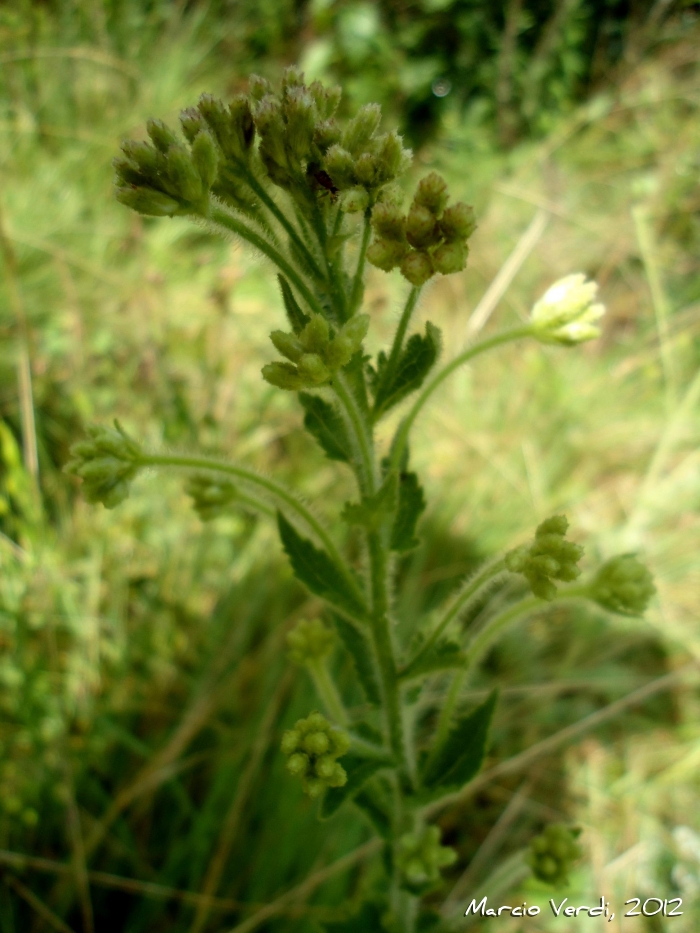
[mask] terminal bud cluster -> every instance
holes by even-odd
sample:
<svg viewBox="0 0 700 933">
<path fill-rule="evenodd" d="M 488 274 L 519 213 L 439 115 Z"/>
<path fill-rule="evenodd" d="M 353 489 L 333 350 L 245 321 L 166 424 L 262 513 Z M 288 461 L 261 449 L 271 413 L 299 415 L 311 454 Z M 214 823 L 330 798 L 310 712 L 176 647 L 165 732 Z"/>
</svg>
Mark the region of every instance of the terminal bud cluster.
<svg viewBox="0 0 700 933">
<path fill-rule="evenodd" d="M 583 554 L 583 547 L 565 539 L 568 523 L 564 516 L 554 516 L 541 523 L 536 530 L 534 541 L 529 545 L 523 545 L 511 551 L 506 555 L 505 562 L 507 569 L 525 576 L 534 595 L 549 601 L 555 598 L 557 591 L 554 580 L 569 582 L 576 580 L 582 572 L 577 565 Z"/>
<path fill-rule="evenodd" d="M 319 797 L 327 787 L 343 787 L 347 781 L 347 774 L 337 759 L 347 753 L 351 744 L 347 733 L 332 724 L 318 711 L 314 711 L 308 717 L 297 721 L 293 729 L 285 731 L 281 745 L 282 752 L 287 756 L 286 766 L 289 773 L 301 779 L 303 789 L 306 794 L 313 798 Z"/>
</svg>

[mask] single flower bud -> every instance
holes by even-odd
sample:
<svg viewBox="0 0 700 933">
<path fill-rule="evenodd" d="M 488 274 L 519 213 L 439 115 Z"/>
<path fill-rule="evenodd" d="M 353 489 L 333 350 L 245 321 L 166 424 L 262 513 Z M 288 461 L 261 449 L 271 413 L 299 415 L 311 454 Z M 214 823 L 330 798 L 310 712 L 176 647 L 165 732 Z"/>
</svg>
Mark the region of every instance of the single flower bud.
<svg viewBox="0 0 700 933">
<path fill-rule="evenodd" d="M 285 636 L 290 660 L 296 664 L 301 665 L 320 660 L 328 656 L 333 648 L 334 640 L 334 632 L 318 618 L 311 620 L 302 620 Z"/>
<path fill-rule="evenodd" d="M 193 505 L 201 520 L 205 522 L 217 517 L 227 511 L 231 504 L 237 497 L 237 489 L 233 482 L 224 478 L 205 473 L 191 475 L 185 485 L 185 492 L 193 499 Z"/>
<path fill-rule="evenodd" d="M 360 213 L 365 211 L 369 203 L 369 197 L 367 192 L 364 188 L 358 187 L 354 187 L 346 190 L 342 192 L 338 200 L 338 204 L 341 210 L 345 213 Z"/>
<path fill-rule="evenodd" d="M 178 139 L 176 135 L 163 121 L 154 119 L 149 119 L 146 126 L 148 134 L 156 148 L 161 152 L 165 154 L 171 146 L 178 144 Z"/>
<path fill-rule="evenodd" d="M 393 132 L 384 135 L 377 140 L 376 164 L 377 180 L 383 184 L 393 180 L 402 174 L 410 167 L 413 156 L 411 150 L 403 148 L 403 140 L 399 134 Z"/>
<path fill-rule="evenodd" d="M 434 245 L 438 242 L 440 234 L 435 217 L 427 208 L 414 203 L 409 211 L 406 220 L 406 237 L 411 245 L 419 249 Z"/>
<path fill-rule="evenodd" d="M 460 272 L 465 269 L 468 253 L 468 247 L 458 241 L 447 242 L 437 247 L 432 254 L 433 265 L 436 271 L 444 275 Z"/>
<path fill-rule="evenodd" d="M 445 208 L 448 198 L 447 189 L 447 185 L 444 179 L 435 172 L 432 172 L 420 181 L 412 204 L 427 208 L 435 217 L 439 216 Z"/>
<path fill-rule="evenodd" d="M 307 387 L 308 381 L 301 375 L 296 366 L 291 363 L 281 363 L 276 361 L 265 365 L 262 369 L 263 378 L 270 384 L 283 389 L 291 391 L 298 391 Z"/>
<path fill-rule="evenodd" d="M 568 884 L 568 874 L 572 867 L 574 862 L 581 857 L 582 851 L 576 840 L 581 831 L 576 828 L 570 828 L 562 824 L 549 824 L 541 834 L 532 840 L 529 853 L 526 859 L 536 878 L 549 884 L 557 886 Z"/>
<path fill-rule="evenodd" d="M 341 146 L 336 144 L 331 146 L 326 153 L 324 165 L 327 172 L 335 186 L 341 190 L 351 187 L 355 185 L 354 160 L 350 152 Z"/>
<path fill-rule="evenodd" d="M 330 335 L 328 322 L 320 315 L 314 314 L 299 335 L 299 339 L 306 351 L 313 353 L 323 354 L 328 346 Z"/>
<path fill-rule="evenodd" d="M 286 125 L 286 144 L 293 157 L 298 160 L 306 160 L 309 156 L 311 149 L 317 117 L 316 107 L 312 97 L 303 87 L 291 87 L 287 94 L 284 103 L 284 114 Z"/>
<path fill-rule="evenodd" d="M 195 108 L 187 108 L 180 113 L 180 121 L 183 134 L 191 144 L 200 131 L 206 128 L 206 124 L 200 111 Z"/>
<path fill-rule="evenodd" d="M 232 141 L 231 145 L 232 149 L 231 155 L 238 157 L 245 158 L 251 149 L 254 140 L 255 132 L 254 120 L 250 102 L 245 95 L 236 95 L 230 103 L 228 108 L 230 116 L 231 135 Z"/>
<path fill-rule="evenodd" d="M 291 90 L 304 84 L 304 73 L 296 65 L 291 65 L 283 70 L 281 85 L 283 93 Z"/>
<path fill-rule="evenodd" d="M 219 157 L 215 142 L 208 130 L 204 129 L 197 134 L 192 143 L 191 147 L 192 153 L 192 161 L 202 181 L 205 191 L 209 191 L 216 180 L 217 174 Z"/>
<path fill-rule="evenodd" d="M 77 443 L 71 447 L 72 459 L 65 466 L 65 471 L 82 478 L 84 494 L 88 502 L 100 502 L 107 508 L 113 508 L 127 498 L 129 491 L 129 484 L 141 467 L 141 448 L 121 427 L 115 419 L 115 430 L 97 426 L 91 426 L 87 428 L 88 439 Z"/>
<path fill-rule="evenodd" d="M 178 144 L 170 147 L 166 155 L 166 172 L 167 178 L 164 182 L 164 186 L 168 188 L 170 193 L 181 198 L 186 201 L 195 203 L 199 201 L 203 194 L 202 180 L 193 163 L 192 158 L 184 146 Z"/>
<path fill-rule="evenodd" d="M 379 203 L 373 208 L 371 222 L 373 228 L 379 239 L 396 241 L 402 243 L 406 243 L 406 218 L 398 206 L 392 203 Z"/>
<path fill-rule="evenodd" d="M 290 774 L 301 779 L 303 790 L 309 797 L 316 798 L 328 787 L 341 787 L 347 782 L 347 774 L 337 759 L 346 754 L 350 746 L 349 738 L 346 733 L 334 726 L 320 712 L 315 711 L 305 719 L 298 720 L 293 729 L 285 731 L 281 744 L 281 750 L 287 757 L 287 769 Z"/>
<path fill-rule="evenodd" d="M 366 259 L 370 264 L 387 272 L 392 270 L 395 266 L 399 265 L 409 249 L 408 244 L 394 241 L 380 239 L 374 241 L 369 247 L 366 254 Z"/>
<path fill-rule="evenodd" d="M 297 367 L 300 374 L 312 385 L 320 385 L 328 381 L 331 377 L 331 373 L 321 357 L 315 353 L 306 353 L 300 359 Z"/>
<path fill-rule="evenodd" d="M 454 863 L 457 858 L 456 850 L 440 845 L 440 829 L 436 826 L 426 826 L 421 829 L 405 834 L 398 840 L 396 857 L 396 861 L 402 877 L 402 886 L 415 894 L 422 894 L 439 882 L 441 869 Z"/>
<path fill-rule="evenodd" d="M 511 572 L 524 574 L 534 595 L 540 598 L 550 601 L 555 598 L 557 590 L 553 580 L 570 582 L 578 578 L 581 571 L 577 565 L 583 554 L 583 547 L 565 539 L 568 522 L 564 516 L 554 516 L 541 523 L 536 530 L 534 541 L 531 545 L 523 545 L 509 552 L 505 558 L 506 568 Z"/>
<path fill-rule="evenodd" d="M 148 186 L 149 180 L 141 171 L 135 162 L 125 157 L 115 157 L 112 162 L 116 175 L 115 183 L 127 186 L 141 187 Z"/>
<path fill-rule="evenodd" d="M 476 228 L 475 215 L 472 207 L 462 202 L 457 202 L 445 209 L 439 222 L 440 229 L 446 241 L 450 242 L 457 241 L 463 241 L 469 238 Z"/>
<path fill-rule="evenodd" d="M 355 160 L 354 169 L 356 179 L 362 185 L 366 187 L 373 187 L 377 179 L 377 165 L 375 157 L 370 152 L 364 152 Z"/>
<path fill-rule="evenodd" d="M 334 370 L 346 365 L 360 348 L 368 330 L 370 321 L 369 314 L 357 314 L 344 324 L 330 344 L 325 354 L 325 359 L 328 366 Z"/>
<path fill-rule="evenodd" d="M 357 157 L 367 146 L 379 126 L 381 119 L 381 108 L 377 103 L 364 105 L 353 119 L 349 121 L 343 133 L 342 144 L 352 155 Z"/>
<path fill-rule="evenodd" d="M 431 278 L 434 272 L 430 255 L 426 252 L 422 250 L 412 250 L 405 255 L 400 265 L 400 270 L 403 276 L 413 285 L 417 287 L 422 285 Z"/>
<path fill-rule="evenodd" d="M 162 153 L 144 141 L 135 141 L 129 140 L 123 142 L 121 146 L 122 151 L 127 159 L 136 164 L 140 172 L 151 182 L 155 182 L 159 173 L 164 169 L 165 161 Z"/>
<path fill-rule="evenodd" d="M 593 339 L 601 334 L 596 322 L 606 313 L 603 305 L 594 301 L 598 288 L 597 282 L 587 281 L 584 274 L 578 273 L 564 277 L 552 285 L 532 308 L 531 320 L 535 334 L 541 342 L 571 345 Z"/>
<path fill-rule="evenodd" d="M 267 95 L 272 93 L 272 88 L 269 82 L 264 78 L 254 74 L 249 77 L 248 83 L 250 96 L 254 101 L 259 101 Z"/>
<path fill-rule="evenodd" d="M 316 124 L 313 138 L 315 145 L 319 148 L 322 153 L 326 153 L 331 147 L 339 142 L 341 135 L 341 129 L 337 122 L 333 119 L 329 119 Z"/>
<path fill-rule="evenodd" d="M 328 120 L 333 117 L 342 96 L 342 89 L 338 86 L 334 86 L 327 88 L 319 81 L 315 81 L 309 86 L 308 90 L 315 102 L 320 120 Z"/>
<path fill-rule="evenodd" d="M 305 347 L 295 335 L 278 330 L 270 333 L 270 339 L 278 351 L 285 357 L 293 362 L 297 363 L 305 351 Z"/>
<path fill-rule="evenodd" d="M 163 193 L 147 187 L 138 187 L 118 185 L 115 188 L 115 197 L 119 202 L 141 214 L 149 216 L 173 216 L 181 211 L 181 207 L 178 201 Z"/>
<path fill-rule="evenodd" d="M 633 554 L 623 554 L 608 560 L 598 571 L 589 588 L 590 597 L 603 607 L 615 613 L 627 616 L 641 616 L 647 608 L 656 591 L 651 573 Z"/>
</svg>

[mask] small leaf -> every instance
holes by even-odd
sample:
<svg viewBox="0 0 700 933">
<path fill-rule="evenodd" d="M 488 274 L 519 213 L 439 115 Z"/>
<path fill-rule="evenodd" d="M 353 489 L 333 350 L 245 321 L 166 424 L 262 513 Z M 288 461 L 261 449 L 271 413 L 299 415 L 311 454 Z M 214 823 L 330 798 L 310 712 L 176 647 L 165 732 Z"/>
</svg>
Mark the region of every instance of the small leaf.
<svg viewBox="0 0 700 933">
<path fill-rule="evenodd" d="M 451 641 L 443 640 L 435 644 L 414 662 L 409 664 L 400 674 L 401 680 L 408 680 L 417 676 L 442 670 L 455 669 L 463 667 L 468 663 L 468 655 L 460 649 L 459 645 Z"/>
<path fill-rule="evenodd" d="M 328 933 L 386 933 L 386 929 L 381 921 L 381 910 L 375 905 L 370 903 L 366 903 L 362 905 L 359 913 L 350 919 L 338 922 L 324 924 L 324 930 Z"/>
<path fill-rule="evenodd" d="M 365 790 L 361 790 L 355 797 L 353 802 L 366 816 L 378 834 L 384 839 L 388 841 L 391 837 L 391 820 L 388 807 L 384 808 Z"/>
<path fill-rule="evenodd" d="M 341 640 L 353 660 L 360 683 L 368 701 L 374 705 L 379 705 L 381 701 L 378 678 L 375 669 L 375 664 L 368 639 L 352 624 L 337 614 L 333 614 L 333 620 Z"/>
<path fill-rule="evenodd" d="M 425 337 L 415 333 L 407 342 L 400 355 L 393 374 L 388 374 L 386 363 L 380 365 L 376 378 L 376 388 L 374 408 L 374 416 L 376 420 L 409 394 L 420 387 L 439 356 L 441 345 L 440 330 L 427 321 Z"/>
<path fill-rule="evenodd" d="M 298 333 L 308 324 L 310 320 L 309 316 L 305 314 L 297 302 L 290 285 L 283 276 L 278 274 L 277 278 L 280 286 L 287 316 L 294 332 Z"/>
<path fill-rule="evenodd" d="M 485 753 L 487 737 L 497 698 L 495 689 L 483 703 L 456 723 L 450 731 L 444 744 L 437 754 L 429 758 L 422 779 L 424 786 L 428 788 L 462 786 L 474 777 L 480 769 Z"/>
<path fill-rule="evenodd" d="M 398 507 L 392 531 L 391 542 L 391 549 L 402 553 L 412 550 L 420 543 L 415 537 L 416 524 L 426 505 L 423 490 L 416 473 L 401 473 L 400 478 L 398 496 Z"/>
<path fill-rule="evenodd" d="M 324 550 L 318 548 L 310 541 L 300 536 L 293 526 L 288 522 L 282 513 L 278 511 L 278 527 L 284 549 L 290 559 L 295 576 L 313 593 L 325 599 L 331 604 L 354 615 L 364 615 L 365 608 L 356 595 L 349 581 L 341 569 Z"/>
<path fill-rule="evenodd" d="M 392 513 L 396 507 L 398 480 L 397 474 L 393 472 L 387 475 L 378 491 L 372 496 L 364 496 L 360 503 L 346 503 L 340 517 L 350 525 L 360 525 L 369 530 L 377 530 L 382 524 L 386 517 Z"/>
<path fill-rule="evenodd" d="M 389 766 L 389 761 L 379 758 L 365 758 L 351 754 L 343 756 L 342 764 L 347 774 L 347 782 L 342 787 L 328 788 L 321 804 L 320 815 L 322 819 L 328 819 L 348 800 L 353 798 L 361 789 L 367 781 L 371 778 L 380 770 Z"/>
<path fill-rule="evenodd" d="M 300 393 L 299 398 L 305 410 L 304 425 L 307 430 L 315 438 L 326 454 L 329 459 L 347 462 L 351 461 L 352 453 L 351 446 L 343 420 L 335 406 L 327 402 L 319 396 L 304 393 Z"/>
</svg>

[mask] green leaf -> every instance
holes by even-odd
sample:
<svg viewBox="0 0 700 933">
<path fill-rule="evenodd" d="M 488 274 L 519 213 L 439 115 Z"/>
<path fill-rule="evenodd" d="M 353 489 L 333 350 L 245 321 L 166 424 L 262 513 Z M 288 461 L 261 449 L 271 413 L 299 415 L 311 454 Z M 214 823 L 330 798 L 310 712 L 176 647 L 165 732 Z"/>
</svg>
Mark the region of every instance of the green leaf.
<svg viewBox="0 0 700 933">
<path fill-rule="evenodd" d="M 414 662 L 410 663 L 401 673 L 400 677 L 402 681 L 411 679 L 417 676 L 443 670 L 455 669 L 465 667 L 468 662 L 468 655 L 462 651 L 459 645 L 451 641 L 441 640 L 432 646 Z"/>
<path fill-rule="evenodd" d="M 345 425 L 336 407 L 318 396 L 301 392 L 298 396 L 305 410 L 304 425 L 307 430 L 317 441 L 329 459 L 347 462 L 351 461 L 352 451 Z"/>
<path fill-rule="evenodd" d="M 278 527 L 284 549 L 290 560 L 295 575 L 313 593 L 323 598 L 336 607 L 347 611 L 352 615 L 364 615 L 365 608 L 356 595 L 347 577 L 327 552 L 317 547 L 310 541 L 300 536 L 293 526 L 289 523 L 282 513 L 278 511 Z"/>
<path fill-rule="evenodd" d="M 331 787 L 327 789 L 321 804 L 320 815 L 322 819 L 328 819 L 348 800 L 352 799 L 362 788 L 366 782 L 380 770 L 389 766 L 389 760 L 378 758 L 365 758 L 357 755 L 350 754 L 343 756 L 341 763 L 347 774 L 348 780 L 344 786 L 335 788 Z"/>
<path fill-rule="evenodd" d="M 365 815 L 378 834 L 384 839 L 388 841 L 391 837 L 391 832 L 392 828 L 389 807 L 384 807 L 373 797 L 366 790 L 362 790 L 354 797 L 353 802 Z"/>
<path fill-rule="evenodd" d="M 299 333 L 310 320 L 309 316 L 305 314 L 299 305 L 288 282 L 284 276 L 277 274 L 278 282 L 280 286 L 287 316 L 294 332 Z"/>
<path fill-rule="evenodd" d="M 324 924 L 324 930 L 328 933 L 386 933 L 386 929 L 381 922 L 381 910 L 375 905 L 370 903 L 366 903 L 362 905 L 359 913 L 350 919 L 339 922 L 329 923 Z"/>
<path fill-rule="evenodd" d="M 386 360 L 379 362 L 375 383 L 376 387 L 374 410 L 375 420 L 380 417 L 409 394 L 419 388 L 439 356 L 441 345 L 441 338 L 439 329 L 427 321 L 425 337 L 415 333 L 407 342 L 400 355 L 393 374 L 388 374 Z"/>
<path fill-rule="evenodd" d="M 381 701 L 378 678 L 375 668 L 375 664 L 369 641 L 355 626 L 337 614 L 333 614 L 333 620 L 339 635 L 344 646 L 352 657 L 360 683 L 368 701 L 374 705 L 379 705 Z"/>
<path fill-rule="evenodd" d="M 427 788 L 445 788 L 464 785 L 474 777 L 480 769 L 485 753 L 487 737 L 497 698 L 497 692 L 495 689 L 484 702 L 470 713 L 459 720 L 450 731 L 445 742 L 437 754 L 429 757 L 422 778 L 423 785 Z"/>
<path fill-rule="evenodd" d="M 373 496 L 364 496 L 359 503 L 346 503 L 340 517 L 349 524 L 362 526 L 369 530 L 377 530 L 383 522 L 396 508 L 398 485 L 398 476 L 394 471 L 387 475 L 379 489 Z"/>
<path fill-rule="evenodd" d="M 398 507 L 392 530 L 391 541 L 391 549 L 403 553 L 411 550 L 417 546 L 419 542 L 415 535 L 416 524 L 420 516 L 426 507 L 426 503 L 422 487 L 416 473 L 401 473 L 398 494 Z"/>
</svg>

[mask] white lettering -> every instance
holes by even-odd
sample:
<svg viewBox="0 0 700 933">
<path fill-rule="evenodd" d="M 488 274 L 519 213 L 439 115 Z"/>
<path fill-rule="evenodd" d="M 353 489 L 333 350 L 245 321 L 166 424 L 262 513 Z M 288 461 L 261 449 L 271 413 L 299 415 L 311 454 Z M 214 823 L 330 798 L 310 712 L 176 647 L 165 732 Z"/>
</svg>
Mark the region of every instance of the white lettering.
<svg viewBox="0 0 700 933">
<path fill-rule="evenodd" d="M 504 905 L 498 908 L 498 916 L 500 917 L 502 911 L 510 911 L 513 909 L 508 905 Z"/>
<path fill-rule="evenodd" d="M 483 917 L 487 901 L 487 897 L 486 896 L 479 902 L 478 906 L 475 899 L 473 899 L 467 908 L 465 912 L 465 916 L 467 916 L 471 913 L 477 914 L 476 913 L 480 912 Z"/>
<path fill-rule="evenodd" d="M 564 909 L 564 915 L 570 917 L 575 916 L 576 908 L 575 908 L 571 906 Z"/>
<path fill-rule="evenodd" d="M 600 901 L 600 906 L 591 908 L 589 910 L 589 916 L 593 917 L 602 915 L 604 911 L 605 907 L 605 903 L 604 896 L 601 896 Z"/>
<path fill-rule="evenodd" d="M 540 907 L 535 905 L 527 908 L 527 915 L 533 917 L 539 915 L 540 911 Z"/>
<path fill-rule="evenodd" d="M 563 906 L 569 898 L 565 898 L 558 907 L 556 907 L 553 899 L 550 899 L 549 903 L 552 910 L 555 916 L 557 917 L 559 916 Z"/>
</svg>

